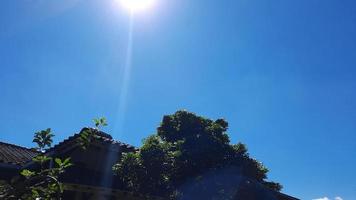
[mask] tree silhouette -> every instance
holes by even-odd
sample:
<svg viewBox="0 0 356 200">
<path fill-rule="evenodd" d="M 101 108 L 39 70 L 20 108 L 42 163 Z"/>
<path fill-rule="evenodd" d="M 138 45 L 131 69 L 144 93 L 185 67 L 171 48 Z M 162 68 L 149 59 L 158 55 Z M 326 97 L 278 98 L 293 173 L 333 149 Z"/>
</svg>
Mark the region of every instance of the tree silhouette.
<svg viewBox="0 0 356 200">
<path fill-rule="evenodd" d="M 244 144 L 240 143 L 232 145 L 227 134 L 228 124 L 224 119 L 211 120 L 187 111 L 182 110 L 170 115 L 164 116 L 160 125 L 157 129 L 157 133 L 144 140 L 142 146 L 139 151 L 123 155 L 121 161 L 112 168 L 115 172 L 127 185 L 127 189 L 146 194 L 170 197 L 173 199 L 184 199 L 188 197 L 191 199 L 237 199 L 239 193 L 247 182 L 252 182 L 264 188 L 267 187 L 273 190 L 278 191 L 282 188 L 280 184 L 266 181 L 268 169 L 261 163 L 250 157 Z"/>
</svg>

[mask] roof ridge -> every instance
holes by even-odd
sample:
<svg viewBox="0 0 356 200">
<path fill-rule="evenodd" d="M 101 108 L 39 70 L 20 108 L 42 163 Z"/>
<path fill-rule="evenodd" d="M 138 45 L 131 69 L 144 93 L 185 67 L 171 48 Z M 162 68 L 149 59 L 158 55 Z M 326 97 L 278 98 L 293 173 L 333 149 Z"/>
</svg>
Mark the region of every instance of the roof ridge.
<svg viewBox="0 0 356 200">
<path fill-rule="evenodd" d="M 113 139 L 113 137 L 109 134 L 100 130 L 98 130 L 94 128 L 88 127 L 83 127 L 79 132 L 75 132 L 74 134 L 69 136 L 63 140 L 54 145 L 46 150 L 45 153 L 51 152 L 52 151 L 67 143 L 69 143 L 78 138 L 79 138 L 81 133 L 85 130 L 95 130 L 96 132 L 94 133 L 98 139 L 99 139 L 104 142 L 109 142 L 114 145 L 118 145 L 123 146 L 128 149 L 137 149 L 136 147 L 127 143 L 122 142 L 118 140 Z"/>
<path fill-rule="evenodd" d="M 115 139 L 109 134 L 103 131 L 90 127 L 84 127 L 84 129 L 83 127 L 79 133 L 75 133 L 79 135 L 83 130 L 88 129 L 95 130 L 96 132 L 96 134 L 95 135 L 101 139 L 104 139 L 104 141 L 109 141 L 113 144 L 117 144 L 125 146 L 128 148 L 132 148 L 136 149 L 136 147 L 132 145 Z"/>
</svg>

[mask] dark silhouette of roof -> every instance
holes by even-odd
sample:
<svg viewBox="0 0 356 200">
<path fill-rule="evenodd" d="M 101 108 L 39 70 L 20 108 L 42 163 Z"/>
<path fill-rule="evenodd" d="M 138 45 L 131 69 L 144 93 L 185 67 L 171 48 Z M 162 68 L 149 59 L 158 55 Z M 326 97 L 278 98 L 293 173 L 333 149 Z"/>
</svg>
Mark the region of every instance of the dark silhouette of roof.
<svg viewBox="0 0 356 200">
<path fill-rule="evenodd" d="M 0 143 L 0 163 L 14 165 L 18 166 L 22 166 L 27 162 L 40 153 L 41 152 L 36 151 L 36 150 L 23 147 L 12 144 L 1 142 Z"/>
<path fill-rule="evenodd" d="M 120 149 L 133 151 L 137 149 L 133 146 L 119 141 L 114 140 L 111 135 L 108 134 L 104 132 L 91 128 L 83 128 L 80 132 L 73 135 L 55 145 L 46 151 L 46 153 L 57 152 L 61 151 L 65 149 L 80 145 L 77 140 L 82 132 L 90 129 L 94 132 L 96 136 L 94 141 L 92 142 L 96 142 L 98 144 L 104 145 L 108 148 Z"/>
<path fill-rule="evenodd" d="M 296 198 L 280 192 L 276 192 L 276 195 L 278 199 L 283 200 L 300 200 Z"/>
<path fill-rule="evenodd" d="M 50 154 L 55 152 L 59 152 L 66 149 L 78 146 L 80 144 L 76 141 L 79 137 L 81 132 L 90 129 L 94 130 L 96 135 L 95 140 L 96 144 L 104 145 L 109 148 L 127 150 L 131 151 L 135 151 L 136 149 L 135 147 L 115 140 L 107 133 L 90 128 L 83 128 L 80 132 L 73 135 L 55 145 L 44 152 L 46 154 Z M 30 162 L 32 158 L 41 153 L 41 152 L 29 148 L 23 147 L 17 145 L 1 142 L 0 143 L 0 164 L 7 164 L 21 167 Z"/>
</svg>

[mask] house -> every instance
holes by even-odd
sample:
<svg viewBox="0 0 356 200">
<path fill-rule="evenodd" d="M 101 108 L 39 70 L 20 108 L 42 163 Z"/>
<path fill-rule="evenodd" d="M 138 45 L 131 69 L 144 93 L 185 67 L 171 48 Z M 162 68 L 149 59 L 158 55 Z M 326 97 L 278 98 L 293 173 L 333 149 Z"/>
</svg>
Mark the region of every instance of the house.
<svg viewBox="0 0 356 200">
<path fill-rule="evenodd" d="M 88 130 L 88 128 L 83 128 L 80 133 L 77 133 L 61 142 L 48 149 L 44 154 L 48 156 L 63 158 L 71 157 L 71 160 L 74 165 L 66 170 L 66 172 L 60 177 L 64 187 L 63 199 L 90 199 L 88 200 L 113 199 L 140 200 L 147 199 L 163 199 L 159 197 L 149 197 L 142 195 L 129 192 L 123 190 L 123 184 L 115 178 L 112 172 L 112 166 L 120 160 L 122 153 L 132 152 L 138 149 L 128 144 L 113 140 L 110 135 L 103 132 L 97 132 L 95 138 L 87 149 L 83 150 L 78 140 L 82 131 Z M 37 150 L 31 149 L 11 144 L 0 142 L 0 180 L 9 180 L 18 173 L 21 169 L 33 167 L 34 164 L 32 158 L 40 154 Z M 278 200 L 298 200 L 285 194 L 275 192 L 273 196 Z"/>
</svg>

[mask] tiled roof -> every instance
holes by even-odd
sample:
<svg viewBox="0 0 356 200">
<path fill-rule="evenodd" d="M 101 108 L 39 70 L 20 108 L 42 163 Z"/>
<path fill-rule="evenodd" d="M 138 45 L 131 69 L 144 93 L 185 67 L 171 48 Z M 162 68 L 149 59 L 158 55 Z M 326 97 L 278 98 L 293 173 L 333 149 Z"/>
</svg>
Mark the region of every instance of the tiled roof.
<svg viewBox="0 0 356 200">
<path fill-rule="evenodd" d="M 95 130 L 96 132 L 95 131 L 96 138 L 95 136 L 95 141 L 108 146 L 109 147 L 117 149 L 119 148 L 124 149 L 130 151 L 135 151 L 136 149 L 134 146 L 114 140 L 110 135 L 104 132 Z M 79 145 L 79 144 L 77 140 L 79 137 L 81 132 L 93 128 L 83 128 L 80 132 L 73 135 L 55 145 L 46 151 L 46 153 L 48 153 L 56 151 L 56 152 L 69 147 L 72 146 Z"/>
<path fill-rule="evenodd" d="M 34 157 L 39 154 L 39 152 L 35 150 L 19 146 L 12 144 L 1 142 L 0 143 L 0 163 L 2 163 L 14 165 L 21 166 L 32 159 Z"/>
<path fill-rule="evenodd" d="M 39 152 L 35 150 L 15 145 L 2 142 L 0 142 L 0 163 L 10 164 L 18 166 L 22 166 L 32 160 L 32 158 L 39 154 Z M 123 143 L 112 139 L 112 138 L 109 134 L 99 131 L 96 132 L 96 137 L 95 141 L 101 144 L 114 149 L 121 149 L 125 151 L 135 151 L 136 148 L 128 144 Z M 45 153 L 53 153 L 61 151 L 62 149 L 66 149 L 78 145 L 77 138 L 79 138 L 80 134 L 83 130 L 86 130 L 90 128 L 83 128 L 80 132 L 75 134 L 71 136 L 47 150 Z"/>
</svg>

